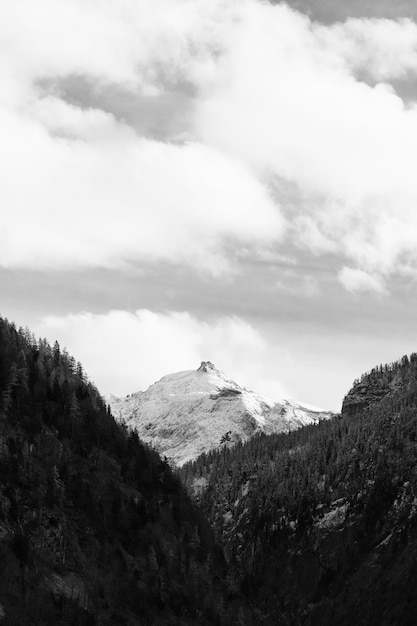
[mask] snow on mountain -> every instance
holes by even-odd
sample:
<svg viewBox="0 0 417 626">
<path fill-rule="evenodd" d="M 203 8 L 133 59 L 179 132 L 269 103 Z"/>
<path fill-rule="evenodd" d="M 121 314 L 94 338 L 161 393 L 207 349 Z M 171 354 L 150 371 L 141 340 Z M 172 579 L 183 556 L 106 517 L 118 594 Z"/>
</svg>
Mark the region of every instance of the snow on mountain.
<svg viewBox="0 0 417 626">
<path fill-rule="evenodd" d="M 288 400 L 274 401 L 247 390 L 228 378 L 209 361 L 203 361 L 197 370 L 184 371 L 168 375 L 152 385 L 144 392 L 137 392 L 120 399 L 112 394 L 105 397 L 110 406 L 113 414 L 118 421 L 123 422 L 130 428 L 136 429 L 141 439 L 156 449 L 172 463 L 179 466 L 198 457 L 202 453 L 223 445 L 232 445 L 261 432 L 269 434 L 289 431 L 330 417 L 334 414 Z"/>
</svg>

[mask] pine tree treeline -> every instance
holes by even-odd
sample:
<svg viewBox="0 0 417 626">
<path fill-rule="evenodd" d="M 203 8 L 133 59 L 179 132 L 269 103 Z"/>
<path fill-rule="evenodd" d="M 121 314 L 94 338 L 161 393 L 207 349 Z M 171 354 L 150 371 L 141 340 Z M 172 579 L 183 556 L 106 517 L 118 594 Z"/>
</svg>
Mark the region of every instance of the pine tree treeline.
<svg viewBox="0 0 417 626">
<path fill-rule="evenodd" d="M 212 452 L 182 467 L 180 475 L 201 504 L 225 549 L 243 590 L 254 608 L 255 624 L 350 624 L 354 619 L 357 624 L 414 624 L 417 607 L 413 586 L 417 585 L 417 572 L 414 565 L 417 554 L 417 354 L 393 364 L 376 368 L 356 382 L 345 399 L 341 416 L 285 435 L 259 436 L 235 447 Z"/>
<path fill-rule="evenodd" d="M 202 505 L 203 513 L 193 505 L 177 478 L 160 457 L 115 422 L 102 398 L 79 364 L 56 343 L 52 346 L 0 317 L 0 623 L 18 626 L 55 624 L 138 625 L 299 625 L 382 626 L 415 624 L 417 572 L 417 358 L 415 354 L 387 366 L 379 366 L 357 380 L 343 402 L 342 416 L 283 435 L 261 436 L 242 444 L 207 454 L 182 468 L 179 475 Z M 206 518 L 212 523 L 229 559 L 226 564 Z M 250 609 L 243 603 L 242 594 L 248 598 Z"/>
<path fill-rule="evenodd" d="M 44 340 L 37 341 L 28 330 L 19 329 L 0 317 L 0 549 L 2 564 L 0 568 L 0 615 L 2 624 L 21 626 L 51 624 L 156 625 L 233 624 L 237 597 L 231 584 L 225 583 L 226 574 L 224 560 L 202 515 L 191 502 L 165 462 L 154 452 L 142 444 L 135 433 L 128 433 L 116 423 L 94 385 L 89 381 L 81 365 L 56 343 L 52 347 Z"/>
</svg>

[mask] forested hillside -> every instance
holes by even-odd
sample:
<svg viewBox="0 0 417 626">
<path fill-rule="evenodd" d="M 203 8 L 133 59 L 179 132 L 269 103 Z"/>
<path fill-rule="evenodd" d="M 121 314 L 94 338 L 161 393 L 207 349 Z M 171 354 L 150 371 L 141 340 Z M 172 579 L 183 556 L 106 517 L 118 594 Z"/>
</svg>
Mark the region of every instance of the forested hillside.
<svg viewBox="0 0 417 626">
<path fill-rule="evenodd" d="M 262 435 L 234 448 L 213 452 L 182 468 L 181 477 L 202 507 L 202 512 L 193 504 L 165 461 L 115 422 L 98 391 L 87 378 L 81 366 L 55 343 L 53 347 L 0 317 L 0 624 L 20 626 L 57 624 L 98 625 L 275 625 L 414 625 L 417 600 L 417 354 L 388 366 L 379 366 L 355 382 L 344 402 L 341 416 L 285 435 Z M 226 562 L 207 520 L 212 524 L 228 558 Z"/>
<path fill-rule="evenodd" d="M 417 612 L 417 429 L 417 354 L 388 366 L 379 366 L 355 382 L 345 399 L 341 416 L 286 435 L 261 436 L 235 448 L 203 456 L 182 468 L 182 478 L 202 505 L 225 548 L 230 562 L 253 608 L 254 621 L 258 624 L 361 625 L 415 624 Z"/>
<path fill-rule="evenodd" d="M 233 624 L 242 617 L 232 586 L 228 581 L 222 552 L 215 546 L 211 530 L 164 462 L 140 442 L 134 433 L 128 433 L 115 423 L 94 385 L 88 381 L 81 366 L 55 343 L 53 347 L 0 318 L 0 623 L 17 626 L 50 624 L 159 625 Z"/>
</svg>

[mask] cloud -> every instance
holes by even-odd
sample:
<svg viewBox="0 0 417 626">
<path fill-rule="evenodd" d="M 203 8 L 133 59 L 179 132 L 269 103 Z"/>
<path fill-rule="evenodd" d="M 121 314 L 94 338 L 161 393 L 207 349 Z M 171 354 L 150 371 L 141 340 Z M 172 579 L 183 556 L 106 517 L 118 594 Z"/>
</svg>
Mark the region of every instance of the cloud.
<svg viewBox="0 0 417 626">
<path fill-rule="evenodd" d="M 375 292 L 379 294 L 385 294 L 386 290 L 383 279 L 379 276 L 372 275 L 362 270 L 346 267 L 344 267 L 339 274 L 339 279 L 348 292 Z"/>
<path fill-rule="evenodd" d="M 416 265 L 417 218 L 414 209 L 417 198 L 417 185 L 412 166 L 417 156 L 417 107 L 406 108 L 390 86 L 382 83 L 372 86 L 357 77 L 367 67 L 374 80 L 402 74 L 416 69 L 416 26 L 407 20 L 393 23 L 379 20 L 352 21 L 333 27 L 318 26 L 284 6 L 246 2 L 241 5 L 240 20 L 234 27 L 232 42 L 202 96 L 196 111 L 198 134 L 202 141 L 220 151 L 237 156 L 256 170 L 293 184 L 295 196 L 286 215 L 295 227 L 291 230 L 294 242 L 306 246 L 314 253 L 332 251 L 358 264 L 364 271 L 373 272 L 381 263 L 382 271 L 389 273 L 402 272 L 405 266 Z M 304 225 L 300 242 L 298 225 Z M 360 44 L 365 38 L 369 43 L 366 48 Z M 283 203 L 278 187 L 277 198 Z"/>
<path fill-rule="evenodd" d="M 165 260 L 185 264 L 217 274 L 229 270 L 234 257 L 268 247 L 282 236 L 284 222 L 267 191 L 247 170 L 244 165 L 199 144 L 176 146 L 136 137 L 131 129 L 115 121 L 111 115 L 98 111 L 82 111 L 61 102 L 37 103 L 36 116 L 44 118 L 52 135 L 39 125 L 16 115 L 0 113 L 0 125 L 3 139 L 0 151 L 4 181 L 2 218 L 3 226 L 0 236 L 0 263 L 5 266 L 52 268 L 79 266 L 117 266 L 132 261 Z M 72 133 L 77 139 L 68 138 Z"/>
<path fill-rule="evenodd" d="M 406 107 L 388 81 L 415 75 L 417 68 L 417 25 L 409 20 L 356 19 L 329 26 L 319 25 L 283 4 L 274 5 L 256 0 L 120 0 L 39 0 L 35 7 L 29 0 L 4 0 L 0 9 L 1 70 L 3 87 L 0 97 L 0 160 L 3 178 L 0 241 L 0 264 L 7 267 L 59 268 L 94 266 L 115 267 L 125 264 L 163 260 L 219 275 L 235 270 L 240 258 L 277 253 L 285 237 L 314 254 L 334 253 L 370 276 L 417 273 L 417 182 L 414 171 L 417 154 L 417 106 Z M 177 115 L 182 102 L 186 111 L 181 121 L 182 142 L 163 133 L 164 143 L 145 133 L 153 123 L 130 125 L 111 109 L 110 91 L 131 94 L 149 117 L 152 99 L 170 103 L 164 111 Z M 78 78 L 91 86 L 95 105 L 79 104 L 59 85 Z"/>
<path fill-rule="evenodd" d="M 294 295 L 304 298 L 311 298 L 317 296 L 320 292 L 320 287 L 318 279 L 310 274 L 302 275 L 294 269 L 288 269 L 281 272 L 280 279 L 275 284 L 275 288 L 276 290 L 285 294 Z"/>
<path fill-rule="evenodd" d="M 417 24 L 411 20 L 403 18 L 398 20 L 380 19 L 349 19 L 342 23 L 338 23 L 330 27 L 316 27 L 315 32 L 325 47 L 333 57 L 333 62 L 342 63 L 347 71 L 371 78 L 375 81 L 388 81 L 395 78 L 402 78 L 409 74 L 415 74 L 417 70 Z"/>
<path fill-rule="evenodd" d="M 139 97 L 153 97 L 163 84 L 183 77 L 192 55 L 186 34 L 196 20 L 192 3 L 157 1 L 156 5 L 146 2 L 103 3 L 42 0 L 37 11 L 26 0 L 6 1 L 0 9 L 0 39 L 2 43 L 0 66 L 4 71 L 6 86 L 0 99 L 0 158 L 3 180 L 0 243 L 0 264 L 6 267 L 26 267 L 42 269 L 95 266 L 116 267 L 128 263 L 167 261 L 217 275 L 234 271 L 236 262 L 242 256 L 263 253 L 281 240 L 285 225 L 279 206 L 272 199 L 269 191 L 244 163 L 197 142 L 189 141 L 180 145 L 138 136 L 133 128 L 101 108 L 83 108 L 67 101 L 51 87 L 51 81 L 79 74 L 98 84 L 123 86 Z"/>
<path fill-rule="evenodd" d="M 272 376 L 275 369 L 270 362 L 286 356 L 269 349 L 267 341 L 257 329 L 239 317 L 221 317 L 212 321 L 203 321 L 185 312 L 155 312 L 145 309 L 132 312 L 116 310 L 103 314 L 84 313 L 44 317 L 34 328 L 35 332 L 53 342 L 57 339 L 62 347 L 66 346 L 71 354 L 81 361 L 86 370 L 102 392 L 122 395 L 146 388 L 165 374 L 197 368 L 202 360 L 209 360 L 238 382 L 259 392 L 282 398 L 285 393 L 282 384 Z"/>
</svg>

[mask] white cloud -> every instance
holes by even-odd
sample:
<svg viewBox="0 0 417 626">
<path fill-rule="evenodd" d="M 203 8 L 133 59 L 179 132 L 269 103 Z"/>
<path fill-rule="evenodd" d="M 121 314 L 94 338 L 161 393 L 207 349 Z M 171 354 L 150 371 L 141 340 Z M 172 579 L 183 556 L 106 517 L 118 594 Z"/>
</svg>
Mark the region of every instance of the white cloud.
<svg viewBox="0 0 417 626">
<path fill-rule="evenodd" d="M 128 127 L 116 122 L 110 115 L 100 111 L 82 111 L 64 103 L 51 100 L 37 103 L 36 118 L 45 118 L 44 126 L 14 114 L 0 111 L 2 185 L 2 231 L 0 235 L 0 263 L 5 266 L 26 266 L 55 268 L 73 266 L 112 266 L 135 260 L 165 260 L 182 263 L 217 274 L 230 269 L 230 259 L 241 253 L 267 247 L 282 236 L 284 222 L 267 191 L 248 171 L 244 165 L 199 144 L 176 146 L 136 137 Z"/>
<path fill-rule="evenodd" d="M 255 327 L 238 317 L 222 317 L 210 322 L 200 320 L 185 312 L 157 312 L 144 309 L 133 312 L 114 311 L 104 314 L 81 313 L 62 316 L 47 316 L 33 328 L 36 333 L 45 336 L 52 343 L 55 339 L 81 362 L 102 393 L 111 393 L 122 395 L 146 388 L 165 374 L 197 368 L 202 360 L 209 360 L 238 382 L 262 393 L 267 393 L 273 397 L 281 397 L 286 394 L 281 383 L 273 377 L 278 360 L 285 358 L 285 354 L 270 349 L 265 338 Z"/>
<path fill-rule="evenodd" d="M 403 78 L 409 73 L 417 73 L 417 25 L 410 19 L 391 20 L 390 19 L 349 19 L 344 23 L 338 23 L 329 27 L 317 27 L 315 31 L 330 54 L 334 54 L 334 62 L 343 64 L 348 71 L 354 71 L 378 81 L 384 81 L 396 78 Z"/>
<path fill-rule="evenodd" d="M 375 292 L 379 294 L 385 294 L 386 290 L 383 279 L 377 275 L 372 275 L 360 269 L 356 269 L 348 267 L 343 267 L 339 274 L 339 279 L 348 292 Z"/>
<path fill-rule="evenodd" d="M 352 20 L 333 26 L 318 25 L 284 5 L 253 0 L 63 0 L 3 0 L 0 9 L 0 65 L 2 88 L 0 95 L 0 164 L 3 178 L 0 241 L 0 265 L 28 267 L 112 266 L 130 262 L 165 260 L 220 274 L 232 270 L 241 255 L 271 254 L 285 235 L 317 254 L 333 251 L 369 275 L 417 272 L 417 180 L 413 169 L 417 158 L 417 107 L 406 108 L 388 84 L 368 85 L 359 78 L 368 75 L 374 82 L 402 78 L 417 71 L 417 25 L 409 20 Z M 123 88 L 143 99 L 186 85 L 191 102 L 183 126 L 190 143 L 181 146 L 140 137 L 126 124 L 98 108 L 83 109 L 64 101 L 54 83 L 79 75 L 98 89 Z M 289 199 L 273 181 L 288 180 L 296 191 L 295 201 L 287 205 L 286 218 L 293 228 L 287 228 L 281 211 Z"/>
<path fill-rule="evenodd" d="M 334 27 L 318 27 L 284 6 L 244 2 L 228 50 L 224 54 L 215 77 L 207 85 L 196 111 L 196 123 L 199 135 L 203 141 L 219 150 L 242 158 L 256 170 L 291 181 L 298 193 L 288 216 L 295 226 L 303 226 L 301 243 L 315 252 L 334 251 L 360 265 L 364 271 L 374 271 L 380 263 L 384 272 L 402 271 L 405 259 L 416 267 L 417 216 L 414 209 L 417 199 L 417 185 L 413 165 L 417 157 L 417 107 L 407 109 L 389 86 L 382 84 L 372 87 L 357 79 L 356 73 L 372 59 L 372 76 L 398 76 L 416 66 L 416 26 L 408 21 L 388 24 L 377 20 L 351 22 Z M 368 36 L 370 41 L 368 48 L 361 48 L 360 41 Z M 292 230 L 295 242 L 299 242 L 299 229 Z M 396 57 L 401 43 L 401 55 Z M 386 226 L 395 223 L 394 230 Z"/>
<path fill-rule="evenodd" d="M 166 0 L 115 0 L 41 0 L 36 6 L 29 0 L 3 0 L 1 8 L 1 34 L 3 58 L 14 74 L 29 82 L 34 78 L 43 79 L 50 77 L 73 75 L 87 76 L 104 84 L 122 84 L 132 89 L 138 88 L 154 92 L 161 74 L 167 78 L 174 78 L 187 61 L 189 44 L 186 35 L 201 20 L 196 17 L 197 6 L 189 0 L 170 1 Z"/>
<path fill-rule="evenodd" d="M 167 261 L 218 274 L 233 271 L 236 259 L 243 255 L 263 253 L 280 240 L 284 229 L 284 221 L 269 192 L 244 163 L 196 142 L 178 145 L 136 136 L 134 130 L 100 109 L 82 109 L 53 94 L 44 94 L 38 81 L 80 74 L 93 81 L 121 84 L 142 95 L 159 89 L 159 81 L 183 76 L 192 55 L 186 34 L 197 20 L 192 2 L 170 3 L 160 0 L 154 5 L 148 2 L 76 2 L 42 0 L 37 9 L 24 0 L 6 1 L 0 9 L 0 39 L 2 46 L 0 65 L 8 79 L 0 98 L 0 161 L 2 172 L 2 227 L 0 235 L 0 264 L 7 267 L 58 268 L 93 266 L 111 267 L 131 262 Z"/>
</svg>

